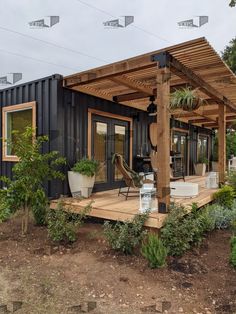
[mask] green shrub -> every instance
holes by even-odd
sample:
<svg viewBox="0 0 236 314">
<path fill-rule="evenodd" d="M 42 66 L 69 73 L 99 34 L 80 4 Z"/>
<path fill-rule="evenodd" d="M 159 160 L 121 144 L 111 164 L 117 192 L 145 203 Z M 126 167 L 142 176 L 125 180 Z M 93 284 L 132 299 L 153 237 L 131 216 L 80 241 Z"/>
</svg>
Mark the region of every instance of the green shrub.
<svg viewBox="0 0 236 314">
<path fill-rule="evenodd" d="M 136 215 L 132 221 L 125 221 L 124 223 L 120 222 L 117 222 L 113 224 L 108 221 L 104 223 L 104 234 L 108 242 L 112 249 L 119 251 L 125 254 L 132 254 L 135 248 L 141 243 L 146 232 L 143 228 L 145 222 L 148 217 L 149 213 L 147 212 L 145 213 Z"/>
<path fill-rule="evenodd" d="M 236 236 L 235 236 L 231 238 L 231 248 L 230 261 L 232 265 L 236 268 Z"/>
<path fill-rule="evenodd" d="M 28 126 L 23 133 L 16 131 L 12 131 L 12 139 L 6 141 L 6 144 L 14 150 L 14 154 L 19 158 L 19 162 L 15 163 L 12 169 L 13 175 L 13 181 L 6 177 L 0 177 L 0 181 L 2 181 L 7 189 L 7 193 L 5 195 L 7 203 L 11 212 L 21 210 L 22 214 L 22 234 L 24 235 L 28 232 L 29 215 L 35 206 L 37 207 L 37 219 L 42 221 L 42 217 L 45 214 L 45 208 L 41 202 L 42 198 L 46 198 L 44 187 L 45 182 L 55 179 L 63 180 L 64 176 L 61 171 L 61 167 L 66 164 L 66 160 L 58 155 L 60 154 L 55 151 L 51 151 L 48 153 L 42 153 L 42 148 L 45 142 L 49 140 L 47 136 L 41 136 L 35 137 L 36 130 Z M 39 210 L 42 209 L 44 210 L 39 214 Z M 41 206 L 37 206 L 39 202 Z M 6 192 L 2 191 L 1 194 Z M 41 218 L 39 219 L 40 214 Z"/>
<path fill-rule="evenodd" d="M 96 161 L 88 159 L 83 159 L 79 161 L 73 166 L 72 171 L 77 172 L 83 175 L 85 175 L 89 177 L 93 177 L 97 172 L 99 167 L 99 163 Z"/>
<path fill-rule="evenodd" d="M 187 214 L 186 208 L 179 206 L 174 206 L 170 208 L 170 212 L 165 221 L 162 229 L 161 230 L 161 238 L 163 242 L 164 246 L 168 248 L 169 255 L 176 256 L 181 256 L 186 250 L 190 249 L 193 238 L 195 226 L 193 222 Z"/>
<path fill-rule="evenodd" d="M 220 229 L 227 229 L 231 227 L 234 220 L 236 220 L 236 202 L 234 201 L 231 209 L 227 208 L 224 207 L 216 204 L 209 206 L 209 213 L 211 217 L 215 222 L 215 228 Z"/>
<path fill-rule="evenodd" d="M 236 247 L 236 236 L 232 236 L 230 243 L 232 249 L 235 245 Z"/>
<path fill-rule="evenodd" d="M 223 206 L 227 208 L 231 208 L 234 200 L 235 194 L 233 187 L 226 185 L 224 186 L 216 192 L 214 193 L 213 197 L 216 202 L 220 204 L 219 205 Z"/>
<path fill-rule="evenodd" d="M 236 218 L 231 224 L 232 231 L 235 236 L 236 236 Z"/>
<path fill-rule="evenodd" d="M 75 214 L 70 211 L 70 209 L 65 209 L 63 203 L 59 202 L 55 210 L 48 210 L 47 217 L 47 222 L 48 234 L 51 240 L 55 242 L 75 242 L 77 239 L 77 232 L 78 228 L 82 225 L 84 219 L 89 212 L 91 208 L 91 204 L 87 206 L 80 212 Z"/>
<path fill-rule="evenodd" d="M 197 206 L 194 204 L 191 212 L 188 212 L 184 207 L 180 206 L 172 206 L 168 215 L 161 230 L 161 238 L 165 247 L 168 249 L 168 254 L 174 256 L 181 256 L 194 245 L 199 244 L 202 240 L 205 233 L 214 229 L 215 224 L 214 217 L 211 217 L 208 209 L 206 208 L 197 211 Z"/>
<path fill-rule="evenodd" d="M 11 214 L 11 210 L 9 208 L 4 195 L 2 194 L 4 193 L 0 193 L 0 223 L 5 221 L 10 218 Z"/>
<path fill-rule="evenodd" d="M 45 190 L 40 189 L 39 190 L 35 192 L 37 194 L 34 201 L 32 205 L 32 211 L 36 224 L 41 226 L 46 224 L 46 218 L 48 207 L 48 200 L 44 191 Z"/>
<path fill-rule="evenodd" d="M 142 245 L 141 252 L 143 256 L 147 259 L 151 268 L 159 268 L 165 266 L 168 252 L 164 245 L 163 246 L 162 240 L 156 235 L 151 233 L 149 234 L 148 235 L 147 239 Z"/>
<path fill-rule="evenodd" d="M 197 214 L 197 217 L 202 234 L 203 233 L 209 232 L 215 229 L 215 217 L 213 216 L 211 216 L 211 210 L 209 206 L 206 206 L 201 209 L 198 210 L 196 216 Z"/>
<path fill-rule="evenodd" d="M 236 171 L 230 171 L 228 176 L 227 179 L 228 184 L 233 188 L 235 193 L 236 193 Z"/>
</svg>

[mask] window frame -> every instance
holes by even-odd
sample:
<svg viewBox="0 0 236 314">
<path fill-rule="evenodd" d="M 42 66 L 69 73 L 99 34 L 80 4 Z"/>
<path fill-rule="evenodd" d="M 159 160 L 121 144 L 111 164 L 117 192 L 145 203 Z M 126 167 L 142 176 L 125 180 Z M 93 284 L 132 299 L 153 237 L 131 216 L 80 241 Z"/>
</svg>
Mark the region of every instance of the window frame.
<svg viewBox="0 0 236 314">
<path fill-rule="evenodd" d="M 7 155 L 7 145 L 6 141 L 7 133 L 7 114 L 14 112 L 28 110 L 32 109 L 32 128 L 36 129 L 36 103 L 37 102 L 33 101 L 32 102 L 28 102 L 15 105 L 10 105 L 2 108 L 2 161 L 16 162 L 19 161 L 19 157 L 12 155 Z"/>
</svg>

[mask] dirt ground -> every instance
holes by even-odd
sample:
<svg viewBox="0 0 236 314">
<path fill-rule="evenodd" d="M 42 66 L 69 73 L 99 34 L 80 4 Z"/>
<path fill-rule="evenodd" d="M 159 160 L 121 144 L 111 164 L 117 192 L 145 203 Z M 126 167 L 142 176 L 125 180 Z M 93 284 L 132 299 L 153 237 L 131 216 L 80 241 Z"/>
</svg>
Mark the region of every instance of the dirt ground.
<svg viewBox="0 0 236 314">
<path fill-rule="evenodd" d="M 140 256 L 123 256 L 113 252 L 108 248 L 102 235 L 102 224 L 87 222 L 79 231 L 79 240 L 71 246 L 62 247 L 51 243 L 47 237 L 47 230 L 43 227 L 36 227 L 31 222 L 29 235 L 25 239 L 20 236 L 20 221 L 17 217 L 13 219 L 0 225 L 0 313 L 35 314 L 94 313 L 98 314 L 141 313 L 200 313 L 209 314 L 236 313 L 236 271 L 232 269 L 228 262 L 230 233 L 226 231 L 216 231 L 210 234 L 199 249 L 195 249 L 180 259 L 170 259 L 168 268 L 153 270 L 148 268 L 145 260 Z"/>
</svg>

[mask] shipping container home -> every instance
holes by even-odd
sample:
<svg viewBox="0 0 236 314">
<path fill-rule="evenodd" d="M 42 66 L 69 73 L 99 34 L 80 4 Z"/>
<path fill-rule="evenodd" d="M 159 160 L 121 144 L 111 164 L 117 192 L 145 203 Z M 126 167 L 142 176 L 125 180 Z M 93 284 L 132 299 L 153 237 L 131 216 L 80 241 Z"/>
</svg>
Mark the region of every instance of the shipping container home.
<svg viewBox="0 0 236 314">
<path fill-rule="evenodd" d="M 170 159 L 173 153 L 180 155 L 187 182 L 199 182 L 200 190 L 198 198 L 175 200 L 188 206 L 195 201 L 201 206 L 211 201 L 214 190 L 205 189 L 205 178 L 194 177 L 194 165 L 201 154 L 209 160 L 212 156 L 212 139 L 215 129 L 219 129 L 219 147 L 220 181 L 224 182 L 225 168 L 225 132 L 228 122 L 235 120 L 236 102 L 236 78 L 204 38 L 195 40 L 98 68 L 66 77 L 56 75 L 2 90 L 0 92 L 1 118 L 2 124 L 1 137 L 9 138 L 12 129 L 22 129 L 26 125 L 36 126 L 38 135 L 48 135 L 51 141 L 43 147 L 44 151 L 56 150 L 68 160 L 68 166 L 64 169 L 65 173 L 76 160 L 87 157 L 99 160 L 102 166 L 96 180 L 92 197 L 95 203 L 91 216 L 103 218 L 123 220 L 131 217 L 139 210 L 138 197 L 126 201 L 121 197 L 116 195 L 123 178 L 111 163 L 112 155 L 117 152 L 121 153 L 132 168 L 138 172 L 150 171 L 150 150 L 157 150 L 158 175 L 157 184 L 157 194 L 160 212 L 166 212 L 170 202 Z M 170 93 L 175 90 L 187 86 L 198 88 L 201 96 L 206 100 L 205 104 L 194 111 L 177 110 L 171 113 L 169 109 Z M 11 168 L 18 158 L 1 142 L 0 175 L 11 176 Z M 70 195 L 67 180 L 63 182 L 54 182 L 47 185 L 48 196 L 55 199 L 62 195 Z M 158 213 L 153 213 L 147 224 L 153 227 L 160 227 L 165 215 Z M 78 210 L 87 202 L 68 199 L 68 203 Z M 157 107 L 157 115 L 152 115 L 146 109 L 153 101 L 152 96 Z M 151 144 L 153 136 L 156 140 L 156 148 Z"/>
<path fill-rule="evenodd" d="M 136 170 L 141 172 L 150 165 L 148 158 L 151 151 L 149 136 L 149 126 L 155 118 L 148 116 L 147 112 L 138 109 L 132 108 L 80 92 L 70 90 L 62 86 L 63 78 L 59 75 L 52 76 L 5 89 L 0 92 L 2 121 L 1 138 L 8 138 L 13 130 L 21 130 L 30 125 L 37 128 L 37 135 L 49 135 L 50 141 L 43 148 L 44 152 L 55 150 L 59 151 L 61 155 L 66 157 L 69 167 L 74 164 L 76 160 L 89 156 L 98 160 L 102 158 L 106 161 L 107 174 L 101 173 L 102 178 L 96 180 L 94 191 L 110 190 L 118 187 L 121 183 L 112 172 L 111 157 L 115 150 L 117 136 L 121 135 L 121 143 L 124 155 L 128 163 Z M 171 118 L 171 142 L 172 150 L 183 154 L 184 170 L 186 176 L 194 174 L 193 164 L 197 159 L 199 148 L 198 142 L 202 138 L 207 139 L 204 144 L 206 158 L 210 158 L 211 148 L 212 130 L 188 124 Z M 12 165 L 17 161 L 17 157 L 10 153 L 1 141 L 1 162 L 0 166 L 1 174 L 10 177 Z M 63 184 L 59 182 L 47 186 L 49 197 L 55 198 L 62 194 L 70 195 L 67 181 Z M 105 133 L 108 138 L 106 145 L 106 156 L 102 153 L 97 133 Z"/>
</svg>

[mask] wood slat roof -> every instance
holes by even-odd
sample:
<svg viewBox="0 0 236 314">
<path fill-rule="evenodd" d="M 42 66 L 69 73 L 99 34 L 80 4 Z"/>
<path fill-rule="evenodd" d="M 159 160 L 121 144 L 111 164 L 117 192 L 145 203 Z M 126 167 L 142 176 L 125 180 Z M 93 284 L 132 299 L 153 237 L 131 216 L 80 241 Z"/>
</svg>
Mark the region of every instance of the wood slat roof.
<svg viewBox="0 0 236 314">
<path fill-rule="evenodd" d="M 204 37 L 193 40 L 145 54 L 90 70 L 64 77 L 64 86 L 76 90 L 106 99 L 111 100 L 117 96 L 122 104 L 144 110 L 146 110 L 149 100 L 150 95 L 155 95 L 157 83 L 156 79 L 158 68 L 158 64 L 152 60 L 152 56 L 162 53 L 168 53 L 178 64 L 198 78 L 200 83 L 201 96 L 207 99 L 208 103 L 193 113 L 180 112 L 180 111 L 173 113 L 177 118 L 184 121 L 194 120 L 195 124 L 207 126 L 208 121 L 211 128 L 212 122 L 217 121 L 218 111 L 217 99 L 209 95 L 204 88 L 201 90 L 203 82 L 210 88 L 217 91 L 217 95 L 229 105 L 227 111 L 228 121 L 234 120 L 236 116 L 236 77 Z M 170 83 L 172 90 L 185 86 L 191 82 L 185 71 L 183 73 L 172 71 L 171 65 L 171 76 Z M 202 121 L 205 116 L 206 122 Z M 195 121 L 199 119 L 199 124 Z"/>
</svg>

